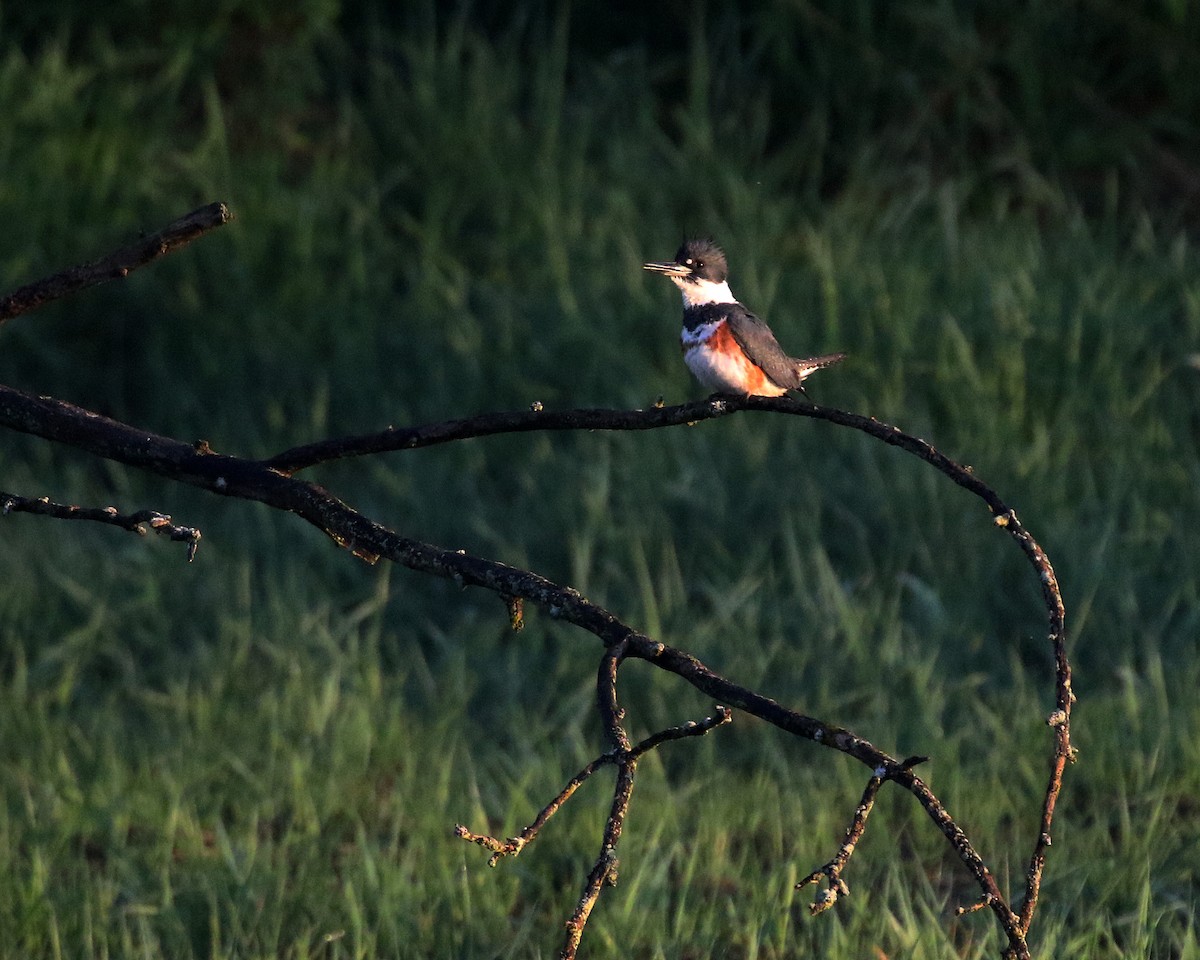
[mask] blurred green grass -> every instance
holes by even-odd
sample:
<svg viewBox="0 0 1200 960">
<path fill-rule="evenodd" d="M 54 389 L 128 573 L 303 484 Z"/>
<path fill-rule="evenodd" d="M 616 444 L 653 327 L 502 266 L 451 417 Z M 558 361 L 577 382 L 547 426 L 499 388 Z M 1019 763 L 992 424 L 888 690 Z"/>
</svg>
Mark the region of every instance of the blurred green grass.
<svg viewBox="0 0 1200 960">
<path fill-rule="evenodd" d="M 1194 957 L 1200 841 L 1197 682 L 1197 347 L 1200 320 L 1196 216 L 1197 15 L 1189 5 L 802 4 L 609 14 L 481 4 L 447 16 L 432 8 L 231 2 L 207 13 L 169 2 L 151 24 L 128 2 L 84 15 L 68 3 L 0 7 L 0 288 L 98 254 L 209 199 L 228 200 L 239 220 L 151 269 L 5 325 L 0 378 L 227 452 L 258 456 L 320 436 L 529 405 L 638 405 L 699 395 L 678 360 L 676 296 L 639 269 L 690 231 L 712 232 L 729 248 L 735 289 L 795 351 L 848 349 L 852 360 L 812 382 L 814 398 L 897 423 L 972 466 L 1013 505 L 1053 558 L 1065 591 L 1080 700 L 1075 736 L 1083 762 L 1070 769 L 1034 941 L 1041 955 Z M 498 601 L 405 573 L 357 566 L 313 532 L 254 505 L 224 503 L 16 436 L 0 447 L 5 488 L 68 501 L 163 509 L 206 533 L 194 566 L 176 545 L 15 515 L 2 523 L 0 608 L 0 956 L 550 956 L 598 841 L 606 787 L 590 783 L 521 858 L 490 871 L 450 826 L 514 832 L 602 745 L 591 703 L 595 645 L 537 615 L 513 638 Z M 1021 556 L 966 495 L 902 454 L 817 423 L 744 417 L 655 434 L 502 437 L 313 470 L 314 479 L 403 533 L 526 566 L 580 589 L 637 625 L 775 698 L 856 730 L 895 754 L 931 754 L 925 773 L 1010 889 L 1022 874 L 1045 769 L 1050 666 L 1035 582 Z M 995 956 L 999 944 L 988 915 L 951 916 L 974 893 L 944 843 L 906 797 L 886 793 L 848 876 L 854 896 L 816 921 L 789 886 L 832 853 L 864 782 L 852 764 L 743 718 L 699 742 L 671 745 L 642 763 L 617 886 L 603 898 L 584 941 L 589 957 Z M 622 682 L 635 735 L 710 712 L 711 704 L 634 665 Z"/>
</svg>

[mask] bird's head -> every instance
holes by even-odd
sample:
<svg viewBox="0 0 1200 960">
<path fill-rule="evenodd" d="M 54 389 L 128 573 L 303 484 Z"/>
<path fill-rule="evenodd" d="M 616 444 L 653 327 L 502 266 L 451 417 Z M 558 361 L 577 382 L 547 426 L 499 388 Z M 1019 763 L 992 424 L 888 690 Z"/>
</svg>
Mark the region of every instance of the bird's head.
<svg viewBox="0 0 1200 960">
<path fill-rule="evenodd" d="M 691 239 L 683 241 L 672 262 L 649 262 L 644 264 L 644 269 L 667 276 L 681 290 L 685 303 L 691 305 L 718 302 L 735 302 L 727 284 L 728 268 L 724 252 L 710 239 Z"/>
</svg>

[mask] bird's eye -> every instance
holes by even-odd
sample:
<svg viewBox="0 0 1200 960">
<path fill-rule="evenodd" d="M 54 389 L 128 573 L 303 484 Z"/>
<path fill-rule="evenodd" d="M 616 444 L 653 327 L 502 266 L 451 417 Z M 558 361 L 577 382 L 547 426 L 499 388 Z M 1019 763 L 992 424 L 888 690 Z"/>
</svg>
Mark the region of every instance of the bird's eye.
<svg viewBox="0 0 1200 960">
<path fill-rule="evenodd" d="M 703 268 L 704 264 L 703 261 L 697 261 L 696 263 L 696 267 L 699 268 Z"/>
</svg>

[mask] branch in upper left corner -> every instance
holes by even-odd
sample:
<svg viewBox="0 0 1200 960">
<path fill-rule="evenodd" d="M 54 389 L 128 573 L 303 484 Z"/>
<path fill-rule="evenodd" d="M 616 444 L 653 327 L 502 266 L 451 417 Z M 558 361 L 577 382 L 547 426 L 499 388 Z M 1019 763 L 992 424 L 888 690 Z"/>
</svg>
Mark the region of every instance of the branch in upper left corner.
<svg viewBox="0 0 1200 960">
<path fill-rule="evenodd" d="M 0 300 L 0 323 L 29 312 L 47 303 L 94 285 L 127 276 L 130 272 L 183 246 L 213 229 L 232 221 L 233 215 L 227 205 L 221 202 L 213 202 L 179 218 L 158 231 L 97 260 L 69 268 L 51 276 L 26 285 Z"/>
</svg>

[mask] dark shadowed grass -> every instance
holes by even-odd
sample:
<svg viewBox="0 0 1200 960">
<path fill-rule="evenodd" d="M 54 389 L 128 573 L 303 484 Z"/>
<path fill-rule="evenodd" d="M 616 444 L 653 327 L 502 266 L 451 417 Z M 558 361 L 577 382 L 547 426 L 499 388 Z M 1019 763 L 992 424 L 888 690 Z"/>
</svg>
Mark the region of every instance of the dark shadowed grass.
<svg viewBox="0 0 1200 960">
<path fill-rule="evenodd" d="M 639 405 L 697 395 L 677 357 L 677 296 L 639 264 L 672 252 L 682 230 L 713 231 L 729 250 L 734 288 L 796 352 L 847 349 L 852 359 L 810 381 L 814 399 L 891 420 L 972 466 L 1007 498 L 1050 553 L 1064 587 L 1077 674 L 1079 763 L 1069 771 L 1034 941 L 1041 956 L 1196 957 L 1198 812 L 1196 348 L 1200 327 L 1197 249 L 1187 230 L 1136 187 L 1148 173 L 1113 163 L 1111 204 L 1094 204 L 1054 132 L 1070 110 L 1047 92 L 1053 30 L 1033 37 L 1018 99 L 985 88 L 995 30 L 944 4 L 905 35 L 850 7 L 840 21 L 803 4 L 805 34 L 843 37 L 805 49 L 751 16 L 744 49 L 695 30 L 598 55 L 579 35 L 589 22 L 529 20 L 483 32 L 462 16 L 398 29 L 384 17 L 262 19 L 245 49 L 246 21 L 179 22 L 180 36 L 130 30 L 117 4 L 108 19 L 3 48 L 0 72 L 1 287 L 91 256 L 212 198 L 231 202 L 237 222 L 144 272 L 7 325 L 0 357 L 2 379 L 234 453 L 265 454 L 320 436 L 526 406 Z M 288 517 L 183 491 L 19 437 L 3 438 L 4 488 L 98 505 L 161 508 L 206 534 L 194 565 L 177 545 L 18 515 L 0 520 L 0 932 L 0 956 L 550 957 L 599 839 L 607 782 L 589 783 L 528 851 L 493 870 L 450 827 L 513 833 L 603 745 L 592 707 L 595 643 L 532 612 L 514 637 L 498 601 L 404 573 L 363 567 Z M 529 567 L 564 582 L 763 693 L 857 730 L 891 752 L 932 756 L 923 771 L 1010 890 L 1023 871 L 1049 746 L 1050 668 L 1036 588 L 1024 561 L 971 498 L 903 454 L 824 424 L 749 416 L 652 434 L 499 437 L 314 470 L 316 480 L 401 532 Z M 996 956 L 999 943 L 988 916 L 952 917 L 975 894 L 941 838 L 908 799 L 886 791 L 848 874 L 852 898 L 815 921 L 790 886 L 833 853 L 868 772 L 744 717 L 701 741 L 669 745 L 642 763 L 617 886 L 598 906 L 584 945 L 589 956 Z M 871 121 L 879 89 L 907 63 L 918 85 L 962 90 L 964 114 L 925 113 L 904 151 Z M 635 664 L 622 681 L 634 735 L 711 713 L 712 704 Z M 1137 157 L 1137 139 L 1169 128 L 1186 143 L 1191 86 L 1168 70 L 1173 88 L 1144 127 L 1117 126 L 1095 151 Z M 759 93 L 802 69 L 815 79 L 800 116 L 766 108 Z M 1009 153 L 966 149 L 982 117 L 1023 138 Z M 1119 55 L 1135 59 L 1161 31 L 1143 10 Z M 829 132 L 854 114 L 865 127 L 815 150 L 823 110 Z M 931 43 L 963 73 L 901 56 L 904 35 L 920 58 Z"/>
</svg>

